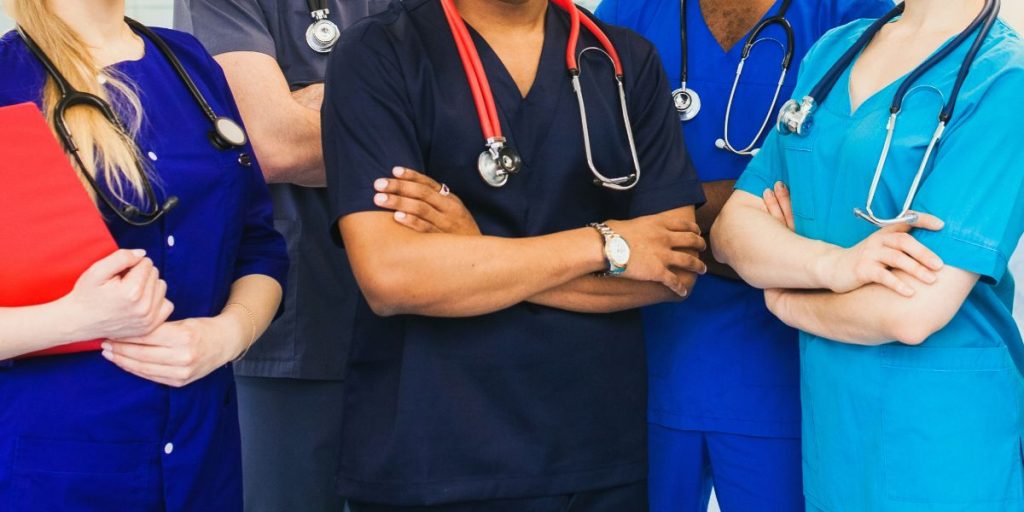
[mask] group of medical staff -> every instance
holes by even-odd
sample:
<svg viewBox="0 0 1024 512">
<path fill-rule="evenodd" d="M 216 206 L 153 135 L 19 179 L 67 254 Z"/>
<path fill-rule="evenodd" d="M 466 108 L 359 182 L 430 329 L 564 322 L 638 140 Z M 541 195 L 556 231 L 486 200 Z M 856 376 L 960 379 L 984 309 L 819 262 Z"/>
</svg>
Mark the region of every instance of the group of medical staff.
<svg viewBox="0 0 1024 512">
<path fill-rule="evenodd" d="M 1024 231 L 1024 178 L 1015 123 L 1024 116 L 1024 41 L 999 18 L 1000 0 L 604 0 L 593 14 L 565 0 L 175 0 L 175 30 L 150 28 L 126 18 L 123 0 L 3 0 L 18 28 L 0 38 L 0 105 L 37 104 L 121 249 L 91 266 L 65 298 L 45 305 L 0 308 L 0 510 L 51 511 L 556 512 L 704 512 L 714 487 L 722 511 L 1024 511 L 1024 345 L 1011 315 L 1014 285 L 1006 265 Z M 102 351 L 39 357 L 36 352 L 98 337 Z"/>
</svg>

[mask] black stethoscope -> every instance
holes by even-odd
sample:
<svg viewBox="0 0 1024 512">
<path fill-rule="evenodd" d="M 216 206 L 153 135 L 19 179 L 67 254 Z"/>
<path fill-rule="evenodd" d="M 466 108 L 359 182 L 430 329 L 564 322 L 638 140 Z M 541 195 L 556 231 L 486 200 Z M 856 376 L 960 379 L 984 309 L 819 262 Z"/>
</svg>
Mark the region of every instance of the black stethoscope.
<svg viewBox="0 0 1024 512">
<path fill-rule="evenodd" d="M 155 191 L 145 172 L 140 174 L 149 210 L 144 210 L 130 203 L 118 204 L 120 200 L 112 197 L 100 187 L 95 178 L 88 173 L 79 153 L 79 149 L 66 124 L 65 116 L 68 109 L 77 106 L 93 107 L 99 110 L 108 122 L 124 131 L 124 127 L 108 103 L 95 95 L 76 90 L 31 37 L 19 26 L 17 30 L 27 47 L 41 63 L 61 94 L 52 116 L 55 129 L 64 149 L 76 162 L 80 171 L 99 199 L 122 220 L 130 225 L 140 227 L 151 225 L 160 219 L 178 204 L 178 197 L 171 196 L 158 206 Z M 143 25 L 126 17 L 125 22 L 136 32 L 141 34 L 152 42 L 171 65 L 213 127 L 208 135 L 211 142 L 217 149 L 224 150 L 243 147 L 248 139 L 240 124 L 229 118 L 218 116 L 206 100 L 173 52 L 159 36 Z M 139 170 L 145 169 L 139 161 Z"/>
<path fill-rule="evenodd" d="M 588 164 L 595 184 L 613 190 L 622 191 L 631 189 L 638 183 L 640 176 L 640 164 L 630 122 L 624 85 L 624 72 L 620 58 L 612 42 L 594 21 L 581 13 L 572 0 L 550 0 L 570 15 L 570 31 L 566 51 L 566 66 L 579 106 L 584 145 Z M 613 65 L 619 96 L 620 107 L 634 168 L 630 174 L 619 177 L 608 177 L 598 170 L 593 159 L 588 120 L 580 80 L 578 57 L 589 51 L 600 52 L 609 58 Z M 521 157 L 515 149 L 509 146 L 503 134 L 494 98 L 482 63 L 471 35 L 452 0 L 440 0 L 466 75 L 476 108 L 484 138 L 486 148 L 478 158 L 478 170 L 483 180 L 492 187 L 503 187 L 511 175 L 518 173 L 522 165 Z M 588 47 L 576 53 L 582 25 L 600 42 L 601 47 Z"/>
<path fill-rule="evenodd" d="M 329 53 L 336 44 L 340 37 L 340 29 L 335 23 L 328 19 L 330 11 L 327 5 L 327 0 L 307 0 L 310 15 L 313 21 L 306 30 L 306 39 L 307 43 L 311 49 L 319 53 Z"/>
<path fill-rule="evenodd" d="M 763 20 L 753 29 L 744 44 L 726 108 L 723 137 L 716 140 L 715 147 L 740 155 L 755 155 L 759 149 L 754 147 L 767 128 L 775 111 L 776 105 L 794 54 L 794 31 L 786 16 L 793 0 L 783 0 L 778 13 Z M 761 33 L 772 25 L 778 25 L 785 31 L 787 41 L 783 48 L 784 54 L 781 66 L 781 71 L 773 99 L 759 130 L 750 143 L 744 147 L 738 148 L 729 141 L 729 129 L 733 103 L 745 64 L 753 49 L 758 43 L 770 41 L 783 46 L 781 42 L 771 38 L 760 38 Z M 687 4 L 686 0 L 681 0 L 680 5 L 681 49 L 680 87 L 672 92 L 673 103 L 682 121 L 690 121 L 700 113 L 702 105 L 699 94 L 688 86 L 688 63 Z"/>
<path fill-rule="evenodd" d="M 869 190 L 865 208 L 854 208 L 855 215 L 878 226 L 915 222 L 916 216 L 909 211 L 935 148 L 952 118 L 960 91 L 985 39 L 998 18 L 1001 5 L 999 0 L 986 0 L 984 8 L 966 29 L 911 72 L 902 82 L 897 90 L 891 103 L 885 142 Z M 910 89 L 918 79 L 957 49 L 975 32 L 978 32 L 960 68 L 949 97 L 938 117 L 938 125 L 925 152 L 899 214 L 895 217 L 884 219 L 876 216 L 872 207 L 877 188 L 889 154 L 897 120 L 904 100 Z M 809 93 L 798 102 L 792 98 L 781 108 L 776 129 L 783 135 L 807 136 L 813 125 L 813 116 L 817 105 L 824 102 L 838 81 L 855 59 L 885 25 L 903 13 L 905 5 L 901 3 L 886 15 L 874 22 L 828 71 Z"/>
</svg>

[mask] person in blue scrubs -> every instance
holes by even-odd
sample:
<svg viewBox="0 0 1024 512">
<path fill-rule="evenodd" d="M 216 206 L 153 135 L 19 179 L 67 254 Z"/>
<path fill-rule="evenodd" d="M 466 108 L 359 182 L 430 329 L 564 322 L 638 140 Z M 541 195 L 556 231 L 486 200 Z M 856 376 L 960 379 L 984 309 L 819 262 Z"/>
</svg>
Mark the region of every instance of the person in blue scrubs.
<svg viewBox="0 0 1024 512">
<path fill-rule="evenodd" d="M 328 66 L 323 117 L 324 148 L 331 205 L 363 296 L 346 382 L 339 488 L 354 512 L 445 511 L 539 511 L 614 512 L 646 510 L 645 362 L 639 306 L 685 296 L 704 266 L 697 254 L 703 245 L 692 209 L 704 199 L 683 145 L 666 78 L 654 48 L 635 33 L 599 23 L 621 56 L 626 98 L 642 174 L 634 189 L 622 192 L 596 185 L 587 163 L 580 112 L 566 63 L 570 15 L 550 1 L 458 0 L 456 19 L 464 19 L 494 96 L 505 138 L 522 156 L 523 167 L 500 188 L 483 181 L 476 165 L 485 143 L 466 73 L 440 1 L 407 0 L 353 25 L 344 34 Z M 613 177 L 633 168 L 614 70 L 606 56 L 590 50 L 578 60 L 596 163 Z M 593 275 L 611 269 L 603 249 L 616 238 L 587 225 L 607 221 L 607 225 L 631 246 L 625 272 L 614 278 Z M 464 205 L 473 218 L 455 228 L 438 220 Z M 573 53 L 601 43 L 586 29 Z M 412 218 L 440 224 L 413 230 Z"/>
<path fill-rule="evenodd" d="M 288 263 L 283 238 L 273 229 L 270 197 L 249 145 L 221 150 L 210 144 L 211 123 L 153 40 L 134 31 L 123 21 L 123 3 L 99 1 L 12 1 L 13 17 L 75 89 L 120 99 L 113 102 L 119 121 L 138 116 L 138 130 L 115 142 L 139 154 L 153 183 L 158 204 L 175 195 L 179 205 L 143 228 L 129 225 L 105 205 L 99 207 L 120 250 L 89 268 L 69 295 L 48 305 L 0 309 L 0 457 L 0 501 L 4 510 L 63 511 L 241 511 L 242 505 L 240 446 L 234 386 L 230 365 L 264 330 L 277 310 Z M 45 113 L 58 97 L 41 62 L 16 32 L 0 37 L 0 106 L 34 101 Z M 215 112 L 234 120 L 240 119 L 220 69 L 197 41 L 184 33 L 155 28 Z M 69 126 L 80 148 L 117 131 L 96 109 L 77 107 L 68 112 Z M 102 352 L 22 358 L 26 354 L 75 341 L 106 338 Z M 113 171 L 100 178 L 100 190 L 109 195 L 119 174 Z M 111 89 L 116 81 L 137 91 L 138 111 L 122 89 Z M 124 200 L 139 202 L 139 192 L 126 182 Z M 104 172 L 94 165 L 79 172 Z"/>
<path fill-rule="evenodd" d="M 982 10 L 982 0 L 951 2 L 907 0 L 903 16 L 882 26 L 839 77 L 830 95 L 818 99 L 813 125 L 805 135 L 772 133 L 739 182 L 712 232 L 715 253 L 755 286 L 763 288 L 770 311 L 801 331 L 804 485 L 809 511 L 1004 511 L 1024 509 L 1024 465 L 1021 448 L 1024 407 L 1022 340 L 1011 316 L 1013 281 L 1006 264 L 1024 230 L 1019 123 L 1024 111 L 1019 95 L 1024 85 L 1024 45 L 1016 32 L 996 20 L 969 70 L 952 115 L 910 206 L 917 217 L 882 229 L 852 213 L 863 208 L 885 140 L 891 105 L 906 75 L 939 48 L 945 48 Z M 885 168 L 871 207 L 880 218 L 898 215 L 973 40 L 974 35 L 912 83 L 902 105 Z M 873 22 L 864 19 L 832 31 L 810 50 L 792 98 L 803 99 Z"/>
<path fill-rule="evenodd" d="M 711 274 L 702 279 L 693 296 L 683 304 L 660 304 L 644 309 L 649 378 L 650 510 L 657 512 L 706 511 L 713 485 L 723 511 L 802 510 L 797 333 L 769 314 L 760 291 L 742 281 L 728 267 L 709 260 Z M 681 85 L 682 52 L 681 23 L 685 19 L 687 86 L 700 96 L 702 106 L 698 115 L 682 123 L 687 147 L 709 200 L 696 214 L 706 234 L 751 157 L 716 147 L 716 141 L 725 137 L 727 105 L 744 45 L 755 25 L 780 13 L 784 0 L 603 0 L 596 14 L 607 22 L 632 28 L 653 42 L 662 56 L 673 90 Z M 774 109 L 772 103 L 780 75 L 787 37 L 781 25 L 771 24 L 758 37 L 769 39 L 753 46 L 734 97 L 728 126 L 730 143 L 740 150 L 749 143 L 759 149 L 768 131 L 760 129 L 767 115 L 773 122 L 777 108 L 792 95 L 800 62 L 815 41 L 830 29 L 861 17 L 877 17 L 892 8 L 891 0 L 793 0 L 784 13 L 793 29 L 792 62 Z"/>
</svg>

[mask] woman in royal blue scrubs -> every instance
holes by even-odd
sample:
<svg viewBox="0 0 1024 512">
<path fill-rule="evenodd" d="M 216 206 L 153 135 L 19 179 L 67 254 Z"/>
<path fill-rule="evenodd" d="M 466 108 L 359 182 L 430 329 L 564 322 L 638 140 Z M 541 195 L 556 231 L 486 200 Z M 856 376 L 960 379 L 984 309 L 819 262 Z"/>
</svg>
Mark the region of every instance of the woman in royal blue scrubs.
<svg viewBox="0 0 1024 512">
<path fill-rule="evenodd" d="M 66 0 L 19 0 L 11 3 L 13 17 L 74 88 L 114 100 L 118 121 L 138 118 L 139 129 L 126 139 L 95 109 L 77 106 L 68 112 L 68 125 L 81 148 L 90 140 L 105 162 L 118 162 L 116 169 L 98 169 L 92 162 L 77 170 L 101 175 L 99 193 L 115 196 L 109 183 L 122 181 L 125 201 L 139 201 L 140 191 L 131 178 L 148 172 L 159 205 L 174 195 L 179 205 L 142 228 L 130 225 L 104 205 L 100 210 L 121 250 L 91 267 L 68 296 L 44 306 L 0 309 L 0 411 L 0 508 L 6 510 L 61 511 L 241 511 L 240 446 L 230 361 L 238 357 L 265 328 L 278 308 L 287 262 L 283 240 L 273 229 L 269 195 L 247 144 L 221 151 L 210 143 L 211 123 L 150 35 L 143 38 L 123 21 L 124 7 L 117 2 Z M 12 32 L 0 39 L 0 106 L 34 101 L 47 114 L 59 98 L 40 60 L 19 34 Z M 214 111 L 231 119 L 239 119 L 222 72 L 195 39 L 181 33 L 158 29 L 156 36 L 165 42 Z M 17 357 L 81 339 L 108 339 L 102 351 L 45 357 Z"/>
<path fill-rule="evenodd" d="M 1024 116 L 1024 45 L 1017 33 L 998 20 L 992 27 L 965 31 L 972 19 L 982 19 L 982 1 L 906 0 L 903 15 L 890 22 L 857 21 L 827 34 L 808 54 L 793 98 L 814 97 L 813 126 L 788 115 L 782 129 L 803 128 L 799 133 L 773 133 L 743 175 L 713 231 L 714 251 L 754 285 L 765 289 L 769 309 L 786 323 L 800 329 L 803 424 L 804 485 L 809 511 L 1024 511 L 1024 463 L 1020 444 L 1024 425 L 1024 346 L 1011 314 L 1014 283 L 1006 264 L 1024 230 L 1024 175 L 1021 171 L 1019 122 Z M 955 107 L 927 164 L 917 193 L 908 192 L 933 139 L 943 108 Z M 888 155 L 872 200 L 868 199 L 879 160 Z M 825 75 L 836 78 L 830 94 L 817 90 Z M 919 75 L 910 73 L 932 55 L 939 59 Z M 967 57 L 979 33 L 980 50 L 972 64 Z M 966 61 L 966 77 L 957 97 L 955 84 Z M 915 216 L 899 216 L 907 197 Z M 878 218 L 899 218 L 885 227 L 877 227 Z M 963 44 L 955 44 L 958 34 L 969 34 Z M 891 145 L 886 143 L 888 125 L 893 127 Z M 842 57 L 853 47 L 852 62 Z M 906 91 L 901 106 L 892 105 Z"/>
<path fill-rule="evenodd" d="M 711 275 L 705 276 L 687 303 L 654 305 L 644 311 L 650 387 L 648 403 L 651 511 L 659 512 L 706 511 L 712 485 L 725 512 L 770 510 L 774 512 L 802 510 L 797 333 L 773 317 L 765 307 L 762 292 L 739 280 L 729 269 L 710 264 Z M 793 29 L 792 61 L 775 109 L 792 94 L 800 62 L 815 41 L 828 30 L 858 18 L 877 17 L 892 8 L 891 0 L 803 0 L 766 2 L 762 0 L 603 0 L 596 14 L 607 22 L 630 27 L 651 40 L 658 48 L 674 88 L 680 87 L 682 60 L 681 23 L 685 20 L 687 86 L 699 94 L 702 106 L 696 117 L 682 123 L 686 144 L 709 200 L 696 214 L 705 234 L 732 191 L 733 185 L 752 157 L 716 147 L 716 141 L 726 135 L 725 117 L 736 70 L 749 34 L 739 34 L 728 20 L 744 16 L 755 24 L 783 13 Z M 730 142 L 739 149 L 749 144 L 759 148 L 768 130 L 759 130 L 770 108 L 779 79 L 787 36 L 780 24 L 770 24 L 758 37 L 770 39 L 753 46 L 734 98 L 728 127 Z M 724 50 L 720 39 L 730 39 L 731 47 Z"/>
</svg>

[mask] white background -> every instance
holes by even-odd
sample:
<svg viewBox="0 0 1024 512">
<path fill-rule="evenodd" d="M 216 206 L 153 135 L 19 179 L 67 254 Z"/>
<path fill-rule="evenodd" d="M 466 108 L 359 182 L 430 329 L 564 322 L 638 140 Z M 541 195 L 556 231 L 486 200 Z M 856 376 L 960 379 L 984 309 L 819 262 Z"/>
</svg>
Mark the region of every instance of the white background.
<svg viewBox="0 0 1024 512">
<path fill-rule="evenodd" d="M 128 15 L 150 25 L 165 26 L 171 26 L 171 0 L 127 0 Z M 1022 240 L 1020 249 L 1011 265 L 1020 286 L 1018 290 L 1018 298 L 1016 306 L 1018 322 L 1024 327 L 1024 240 Z M 1004 18 L 1017 27 L 1024 27 L 1024 2 L 1017 0 L 1011 0 L 1003 3 L 1002 12 Z M 0 31 L 6 31 L 13 25 L 9 18 L 0 13 Z M 579 4 L 592 9 L 599 4 L 601 0 L 577 0 Z M 717 504 L 712 503 L 711 512 L 718 512 Z"/>
</svg>

